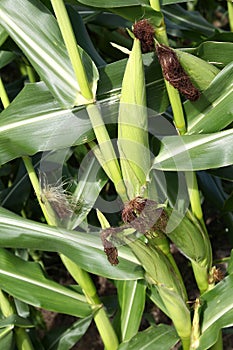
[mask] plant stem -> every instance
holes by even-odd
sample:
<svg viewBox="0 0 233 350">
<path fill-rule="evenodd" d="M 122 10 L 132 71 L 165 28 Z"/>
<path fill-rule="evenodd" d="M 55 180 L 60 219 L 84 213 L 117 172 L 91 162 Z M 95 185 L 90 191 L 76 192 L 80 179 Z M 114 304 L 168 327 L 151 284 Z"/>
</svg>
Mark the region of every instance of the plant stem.
<svg viewBox="0 0 233 350">
<path fill-rule="evenodd" d="M 173 87 L 166 79 L 164 79 L 169 99 L 173 110 L 174 122 L 175 125 L 177 130 L 180 135 L 184 134 L 186 131 L 186 125 L 184 116 L 183 111 L 183 109 L 180 97 L 178 90 Z M 169 43 L 167 35 L 165 23 L 163 19 L 159 28 L 156 28 L 155 32 L 156 38 L 157 39 L 159 43 L 169 46 Z M 150 2 L 153 9 L 157 11 L 160 11 L 160 5 L 159 0 L 151 0 Z"/>
<path fill-rule="evenodd" d="M 18 349 L 19 350 L 32 350 L 34 349 L 30 340 L 29 336 L 24 329 L 15 326 L 16 341 Z M 12 303 L 11 304 L 5 294 L 0 289 L 0 307 L 3 314 L 6 317 L 16 313 L 15 309 Z M 0 79 L 0 94 L 1 98 L 4 108 L 6 108 L 10 103 L 10 102 L 1 78 Z"/>
<path fill-rule="evenodd" d="M 66 267 L 73 277 L 80 285 L 86 297 L 88 302 L 93 306 L 99 305 L 102 307 L 94 314 L 94 319 L 100 335 L 104 343 L 106 350 L 116 350 L 118 347 L 118 340 L 110 322 L 106 313 L 97 294 L 96 289 L 94 285 L 87 272 L 81 269 L 72 261 L 64 255 L 60 255 L 63 262 Z"/>
<path fill-rule="evenodd" d="M 0 307 L 2 312 L 4 316 L 4 317 L 8 317 L 13 314 L 15 313 L 15 309 L 12 304 L 6 296 L 4 292 L 1 289 L 0 292 Z"/>
<path fill-rule="evenodd" d="M 23 328 L 15 327 L 14 329 L 16 337 L 17 349 L 20 350 L 34 350 L 34 349 L 29 336 Z M 5 293 L 0 290 L 0 306 L 2 313 L 6 318 L 10 316 L 11 315 L 16 314 L 15 308 L 13 304 L 13 302 L 10 302 L 5 294 Z"/>
<path fill-rule="evenodd" d="M 10 102 L 4 86 L 2 80 L 0 76 L 0 97 L 4 108 L 7 108 L 9 106 Z"/>
<path fill-rule="evenodd" d="M 51 226 L 56 226 L 56 221 L 52 219 L 52 215 L 50 214 L 49 216 L 48 210 L 45 206 L 41 199 L 41 190 L 40 188 L 38 179 L 31 161 L 30 157 L 26 156 L 23 156 L 22 158 L 27 171 L 34 190 L 37 198 L 47 223 Z"/>
<path fill-rule="evenodd" d="M 198 188 L 197 180 L 195 172 L 190 172 L 185 172 L 185 176 L 188 190 L 189 194 L 190 202 L 192 210 L 192 212 L 197 219 L 204 225 L 203 218 L 203 212 L 202 212 L 200 196 Z"/>
<path fill-rule="evenodd" d="M 228 0 L 227 3 L 228 9 L 229 23 L 231 32 L 233 32 L 233 4 L 232 0 Z"/>
<path fill-rule="evenodd" d="M 105 125 L 100 112 L 97 106 L 93 104 L 87 105 L 87 111 L 92 124 L 93 129 L 95 133 L 98 143 L 100 151 L 100 154 L 103 158 L 103 164 L 101 164 L 106 171 L 107 174 L 115 186 L 116 190 L 120 196 L 123 202 L 127 201 L 128 197 L 127 196 L 125 187 L 122 178 L 121 172 L 117 158 L 111 141 Z"/>
<path fill-rule="evenodd" d="M 74 71 L 77 80 L 80 88 L 81 94 L 86 98 L 88 102 L 93 102 L 93 95 L 87 77 L 76 41 L 72 28 L 65 6 L 63 0 L 50 0 L 53 7 L 63 38 L 70 58 Z"/>
<path fill-rule="evenodd" d="M 160 1 L 158 0 L 150 0 L 150 6 L 156 11 L 160 11 Z"/>
<path fill-rule="evenodd" d="M 32 66 L 28 64 L 26 64 L 26 69 L 28 77 L 30 83 L 35 83 L 36 81 L 36 75 L 34 70 Z"/>
<path fill-rule="evenodd" d="M 73 262 L 67 257 L 61 254 L 60 255 L 61 259 L 69 272 L 74 278 L 81 287 L 86 297 L 88 302 L 91 306 L 96 307 L 101 306 L 101 303 L 99 299 L 97 294 L 96 289 L 88 273 L 82 269 Z M 94 318 L 96 325 L 99 331 L 106 349 L 107 350 L 113 350 L 117 349 L 118 345 L 118 341 L 112 326 L 105 311 L 103 307 L 95 312 Z M 47 222 L 51 226 L 55 226 L 58 224 L 53 219 L 50 213 L 48 213 L 48 209 L 41 200 L 39 183 L 33 166 L 30 157 L 23 157 L 23 160 L 36 195 L 45 217 Z"/>
</svg>

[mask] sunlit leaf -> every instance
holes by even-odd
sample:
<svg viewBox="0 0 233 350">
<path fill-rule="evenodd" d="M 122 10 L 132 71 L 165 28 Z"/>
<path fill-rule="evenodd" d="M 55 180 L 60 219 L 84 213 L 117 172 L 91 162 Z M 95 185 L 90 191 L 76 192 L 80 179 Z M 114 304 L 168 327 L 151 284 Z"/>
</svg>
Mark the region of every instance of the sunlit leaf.
<svg viewBox="0 0 233 350">
<path fill-rule="evenodd" d="M 145 305 L 145 300 L 146 284 L 141 281 L 117 281 L 118 300 L 120 307 L 119 325 L 120 329 L 120 337 L 122 341 L 130 340 L 133 336 L 137 334 L 140 324 Z"/>
<path fill-rule="evenodd" d="M 230 275 L 218 284 L 211 290 L 203 295 L 201 299 L 201 305 L 203 305 L 203 315 L 202 313 L 203 320 L 201 330 L 200 344 L 198 349 L 202 350 L 209 349 L 217 340 L 220 330 L 224 327 L 228 327 L 233 325 L 233 297 L 232 293 L 233 283 L 233 275 Z"/>
<path fill-rule="evenodd" d="M 35 306 L 40 307 L 54 311 L 74 315 L 80 317 L 90 315 L 91 309 L 84 296 L 77 293 L 45 277 L 40 265 L 37 263 L 24 261 L 4 249 L 0 249 L 0 260 L 1 264 L 0 273 L 0 288 L 21 300 Z"/>
<path fill-rule="evenodd" d="M 152 169 L 157 169 L 166 171 L 170 171 L 185 170 L 183 171 L 201 170 L 226 166 L 232 164 L 233 160 L 233 152 L 232 148 L 233 138 L 233 129 L 229 129 L 218 133 L 194 135 L 174 136 L 163 137 L 160 151 L 157 157 L 155 157 L 152 167 Z"/>
<path fill-rule="evenodd" d="M 216 132 L 224 128 L 230 124 L 233 120 L 232 102 L 233 96 L 233 64 L 232 62 L 224 68 L 214 79 L 208 88 L 204 91 L 199 100 L 194 103 L 188 101 L 184 104 L 185 110 L 187 117 L 187 134 L 202 133 L 207 133 Z"/>
<path fill-rule="evenodd" d="M 52 332 L 52 334 L 48 332 L 43 340 L 44 347 L 48 350 L 68 350 L 78 342 L 80 338 L 84 335 L 90 324 L 92 320 L 92 316 L 91 318 L 90 316 L 83 319 L 79 320 L 74 323 L 69 327 L 63 330 L 63 327 L 59 327 L 59 334 Z"/>
<path fill-rule="evenodd" d="M 167 325 L 161 324 L 156 327 L 152 326 L 143 331 L 139 333 L 127 343 L 122 343 L 119 348 L 119 350 L 149 350 L 153 349 L 154 350 L 170 350 L 179 340 L 176 332 L 174 328 Z"/>
<path fill-rule="evenodd" d="M 140 279 L 144 276 L 142 267 L 128 247 L 119 247 L 119 264 L 113 267 L 108 261 L 104 252 L 99 232 L 93 233 L 89 233 L 74 231 L 70 231 L 59 228 L 51 227 L 47 225 L 39 224 L 32 221 L 23 219 L 16 215 L 0 207 L 0 247 L 29 248 L 37 250 L 60 252 L 68 257 L 82 268 L 92 273 L 110 278 L 119 279 Z"/>
<path fill-rule="evenodd" d="M 47 85 L 50 91 L 63 107 L 70 107 L 76 105 L 84 104 L 87 102 L 82 95 L 78 84 L 75 77 L 74 72 L 57 23 L 54 17 L 42 3 L 36 0 L 27 1 L 27 2 L 21 0 L 17 2 L 17 7 L 14 0 L 2 0 L 0 4 L 0 24 L 6 29 L 8 33 L 21 49 L 33 66 L 41 78 Z M 95 95 L 96 86 L 98 78 L 98 72 L 90 58 L 81 48 L 80 52 L 88 73 L 89 82 L 93 89 L 93 94 Z"/>
</svg>

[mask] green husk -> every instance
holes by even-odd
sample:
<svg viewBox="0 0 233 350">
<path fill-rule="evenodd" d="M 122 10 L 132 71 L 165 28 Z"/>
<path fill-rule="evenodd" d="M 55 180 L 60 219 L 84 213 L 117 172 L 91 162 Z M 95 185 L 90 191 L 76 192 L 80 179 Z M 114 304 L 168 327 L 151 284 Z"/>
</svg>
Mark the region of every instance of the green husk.
<svg viewBox="0 0 233 350">
<path fill-rule="evenodd" d="M 171 264 L 167 257 L 158 249 L 150 245 L 150 241 L 148 244 L 140 240 L 130 241 L 128 243 L 134 253 L 141 263 L 146 272 L 148 282 L 155 285 L 166 309 L 167 313 L 173 322 L 177 332 L 181 338 L 184 349 L 189 349 L 191 330 L 191 322 L 190 313 L 186 303 L 186 291 L 184 291 L 183 286 Z"/>
<path fill-rule="evenodd" d="M 140 45 L 140 41 L 135 38 L 132 50 L 126 68 L 122 85 L 122 93 L 120 101 L 119 117 L 118 122 L 118 143 L 121 167 L 124 181 L 127 187 L 128 194 L 130 199 L 142 194 L 146 184 L 146 175 L 150 167 L 150 156 L 148 138 L 147 111 L 146 108 L 146 96 L 144 72 Z"/>
<path fill-rule="evenodd" d="M 191 261 L 195 277 L 199 288 L 201 293 L 207 290 L 209 286 L 208 281 L 208 277 L 212 264 L 212 252 L 210 242 L 208 236 L 199 223 L 189 211 L 185 216 L 177 212 L 166 209 L 169 216 L 168 226 L 166 228 L 165 233 L 175 244 L 180 251 Z"/>
<path fill-rule="evenodd" d="M 179 50 L 175 50 L 177 56 L 183 68 L 197 88 L 198 88 L 202 91 L 206 89 L 214 78 L 219 72 L 219 69 L 204 60 L 186 52 Z"/>
</svg>

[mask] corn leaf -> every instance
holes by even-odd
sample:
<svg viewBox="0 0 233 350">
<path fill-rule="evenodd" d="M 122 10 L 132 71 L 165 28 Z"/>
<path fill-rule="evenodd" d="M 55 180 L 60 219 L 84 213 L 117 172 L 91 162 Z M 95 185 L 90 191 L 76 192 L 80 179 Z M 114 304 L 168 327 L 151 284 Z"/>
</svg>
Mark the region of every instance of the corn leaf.
<svg viewBox="0 0 233 350">
<path fill-rule="evenodd" d="M 220 330 L 224 327 L 228 327 L 233 325 L 233 297 L 232 293 L 233 283 L 233 274 L 223 279 L 220 283 L 219 283 L 210 291 L 205 293 L 201 298 L 201 304 L 203 307 L 202 316 L 203 320 L 201 328 L 201 335 L 199 341 L 199 345 L 198 349 L 202 350 L 209 349 L 217 340 Z"/>
<path fill-rule="evenodd" d="M 233 152 L 232 148 L 233 138 L 233 129 L 229 129 L 221 132 L 209 134 L 174 136 L 170 136 L 162 138 L 161 148 L 157 157 L 155 157 L 152 168 L 153 169 L 168 171 L 186 171 L 201 170 L 222 167 L 233 164 Z"/>
<path fill-rule="evenodd" d="M 70 107 L 83 104 L 87 102 L 81 94 L 80 89 L 75 77 L 74 72 L 57 23 L 54 17 L 42 3 L 36 0 L 26 1 L 21 0 L 17 2 L 17 7 L 14 0 L 2 0 L 0 3 L 0 23 L 25 54 L 41 78 L 46 84 L 51 92 L 63 107 Z M 92 87 L 94 97 L 97 88 L 98 72 L 94 64 L 88 55 L 80 48 L 79 48 L 88 76 L 89 83 Z"/>
<path fill-rule="evenodd" d="M 37 263 L 24 261 L 4 249 L 0 249 L 0 260 L 1 264 L 0 273 L 0 287 L 15 297 L 29 304 L 58 312 L 70 314 L 79 317 L 84 317 L 91 314 L 91 309 L 84 296 L 77 293 L 45 277 L 40 265 Z"/>
<path fill-rule="evenodd" d="M 141 332 L 140 332 L 128 342 L 120 344 L 119 350 L 151 350 L 151 349 L 156 350 L 170 350 L 177 343 L 179 339 L 175 330 L 172 326 L 165 325 L 161 324 L 157 326 L 152 326 Z"/>
<path fill-rule="evenodd" d="M 53 334 L 48 334 L 43 340 L 43 344 L 47 350 L 68 350 L 77 343 L 87 330 L 92 320 L 92 318 L 90 317 L 86 317 L 75 322 L 69 327 L 63 331 L 61 331 L 58 336 L 57 333 Z"/>
<path fill-rule="evenodd" d="M 118 294 L 118 300 L 120 308 L 120 337 L 122 341 L 127 341 L 137 334 L 140 324 L 145 305 L 145 300 L 146 284 L 142 281 L 117 281 L 116 283 Z"/>
<path fill-rule="evenodd" d="M 83 233 L 76 231 L 71 231 L 36 223 L 32 221 L 24 219 L 0 207 L 0 247 L 28 248 L 46 251 L 60 252 L 68 257 L 86 271 L 110 278 L 119 279 L 141 279 L 143 276 L 143 271 L 140 264 L 127 247 L 121 247 L 119 250 L 119 260 L 120 262 L 118 266 L 112 266 L 107 260 L 100 238 L 100 234 L 96 232 L 91 234 Z"/>
<path fill-rule="evenodd" d="M 233 120 L 232 102 L 233 96 L 233 64 L 232 62 L 224 68 L 214 79 L 206 91 L 204 91 L 199 100 L 194 103 L 187 101 L 184 105 L 185 111 L 187 118 L 187 134 L 202 133 L 208 133 L 215 132 L 219 131 L 229 125 Z"/>
</svg>

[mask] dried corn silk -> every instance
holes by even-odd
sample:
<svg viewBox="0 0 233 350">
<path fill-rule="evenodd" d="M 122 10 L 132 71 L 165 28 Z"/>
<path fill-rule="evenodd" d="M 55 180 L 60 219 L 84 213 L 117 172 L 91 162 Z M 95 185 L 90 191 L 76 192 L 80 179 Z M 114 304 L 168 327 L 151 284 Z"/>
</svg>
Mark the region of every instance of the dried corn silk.
<svg viewBox="0 0 233 350">
<path fill-rule="evenodd" d="M 158 44 L 156 47 L 156 51 L 158 56 L 159 61 L 161 65 L 163 73 L 165 79 L 182 94 L 191 101 L 195 101 L 199 98 L 200 94 L 199 90 L 194 86 L 189 77 L 181 65 L 174 50 L 162 44 Z"/>
</svg>

